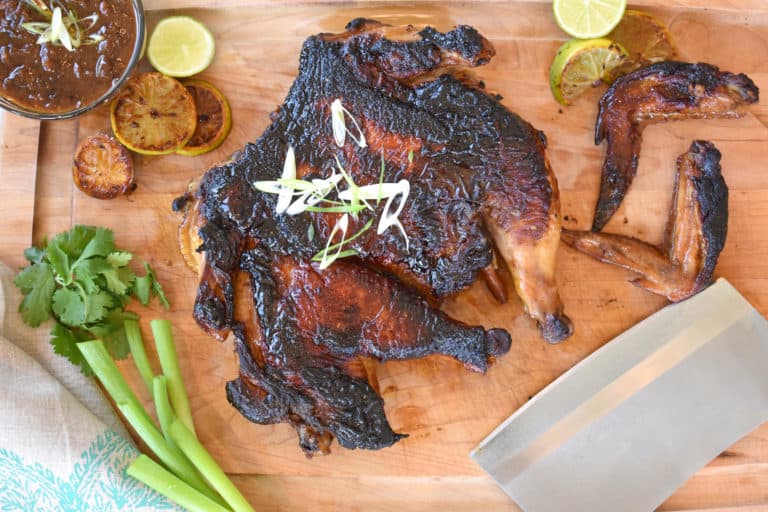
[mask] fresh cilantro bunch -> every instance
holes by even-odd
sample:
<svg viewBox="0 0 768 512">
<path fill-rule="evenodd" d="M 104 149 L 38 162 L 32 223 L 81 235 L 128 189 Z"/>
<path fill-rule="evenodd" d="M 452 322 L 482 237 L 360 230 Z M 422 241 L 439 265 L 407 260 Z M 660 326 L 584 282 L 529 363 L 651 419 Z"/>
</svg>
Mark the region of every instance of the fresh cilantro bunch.
<svg viewBox="0 0 768 512">
<path fill-rule="evenodd" d="M 169 303 L 149 264 L 144 263 L 145 275 L 139 278 L 128 266 L 133 257 L 131 253 L 116 250 L 112 231 L 105 228 L 77 225 L 67 232 L 60 233 L 41 247 L 32 247 L 25 250 L 24 256 L 31 264 L 19 273 L 14 282 L 24 295 L 19 309 L 26 324 L 36 327 L 53 316 L 55 323 L 51 331 L 51 343 L 56 353 L 66 357 L 74 364 L 80 366 L 84 375 L 92 375 L 91 369 L 76 346 L 78 342 L 99 338 L 103 340 L 111 356 L 116 359 L 123 359 L 130 353 L 123 325 L 126 319 L 138 319 L 137 315 L 123 310 L 133 295 L 145 306 L 154 295 L 168 309 Z"/>
</svg>

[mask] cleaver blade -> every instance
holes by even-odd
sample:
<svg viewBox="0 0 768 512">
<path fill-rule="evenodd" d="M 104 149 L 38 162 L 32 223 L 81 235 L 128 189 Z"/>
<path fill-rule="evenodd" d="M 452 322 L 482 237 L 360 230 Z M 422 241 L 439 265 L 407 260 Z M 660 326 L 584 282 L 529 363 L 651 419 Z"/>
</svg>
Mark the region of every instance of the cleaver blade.
<svg viewBox="0 0 768 512">
<path fill-rule="evenodd" d="M 768 322 L 723 278 L 686 301 L 665 307 L 603 346 L 546 387 L 499 426 L 472 451 L 470 455 L 525 512 L 599 511 L 649 512 L 663 503 L 672 493 L 721 452 L 768 419 Z"/>
</svg>

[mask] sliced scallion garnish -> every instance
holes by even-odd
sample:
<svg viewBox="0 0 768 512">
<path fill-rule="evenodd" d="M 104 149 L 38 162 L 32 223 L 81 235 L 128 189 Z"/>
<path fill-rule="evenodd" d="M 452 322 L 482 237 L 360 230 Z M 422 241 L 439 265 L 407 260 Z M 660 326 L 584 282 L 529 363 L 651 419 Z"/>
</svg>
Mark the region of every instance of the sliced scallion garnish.
<svg viewBox="0 0 768 512">
<path fill-rule="evenodd" d="M 357 251 L 352 249 L 341 251 L 344 245 L 356 239 L 369 230 L 373 223 L 374 219 L 370 219 L 361 229 L 352 236 L 348 238 L 343 238 L 338 244 L 329 245 L 333 238 L 334 233 L 330 236 L 325 249 L 313 256 L 312 261 L 317 261 L 321 262 L 320 268 L 326 268 L 337 259 L 357 255 Z M 336 251 L 336 253 L 331 255 L 331 251 Z"/>
<path fill-rule="evenodd" d="M 317 261 L 318 255 L 320 264 L 319 266 L 321 270 L 326 268 L 336 260 L 339 256 L 346 239 L 346 234 L 349 222 L 349 215 L 345 213 L 333 227 L 329 236 L 324 250 L 313 257 L 313 261 Z M 336 253 L 331 256 L 331 243 L 337 233 L 341 233 L 341 241 L 333 246 L 337 248 Z"/>
<path fill-rule="evenodd" d="M 52 13 L 48 5 L 47 5 L 41 0 L 24 0 L 26 4 L 36 11 L 39 14 L 48 18 L 49 20 Z"/>
<path fill-rule="evenodd" d="M 73 51 L 82 45 L 95 44 L 103 40 L 104 36 L 97 34 L 90 34 L 87 40 L 83 40 L 83 35 L 93 28 L 98 23 L 99 15 L 94 13 L 79 20 L 73 9 L 67 9 L 61 1 L 60 6 L 50 7 L 40 0 L 25 0 L 26 4 L 33 8 L 36 12 L 48 21 L 22 23 L 21 27 L 33 34 L 39 36 L 35 43 L 42 45 L 48 43 L 59 46 L 64 46 L 68 51 Z"/>
<path fill-rule="evenodd" d="M 379 193 L 376 199 L 376 205 L 378 206 L 383 196 L 383 189 L 382 189 L 384 181 L 384 175 L 386 167 L 386 161 L 385 161 L 383 148 L 382 147 L 381 158 L 380 173 L 378 185 L 379 187 Z"/>
<path fill-rule="evenodd" d="M 292 146 L 289 146 L 287 151 L 282 173 L 281 178 L 283 180 L 291 180 L 296 179 L 296 169 L 295 154 Z M 289 207 L 292 195 L 290 192 L 291 189 L 286 185 L 281 185 L 281 190 L 278 194 L 278 199 L 276 207 L 276 213 L 279 214 L 284 213 Z"/>
<path fill-rule="evenodd" d="M 260 191 L 278 195 L 278 204 L 283 196 L 287 199 L 287 204 L 279 204 L 281 210 L 275 212 L 290 215 L 296 215 L 304 212 L 323 213 L 340 213 L 344 214 L 334 226 L 324 249 L 313 256 L 313 260 L 321 263 L 320 268 L 324 269 L 340 258 L 356 255 L 355 250 L 343 250 L 343 246 L 360 236 L 371 227 L 374 219 L 370 219 L 367 225 L 351 237 L 346 237 L 346 227 L 349 222 L 347 215 L 357 218 L 358 214 L 366 210 L 375 211 L 368 201 L 375 200 L 377 206 L 382 199 L 387 199 L 377 231 L 379 235 L 391 226 L 397 226 L 405 238 L 407 251 L 409 247 L 409 241 L 404 229 L 398 218 L 409 195 L 410 185 L 408 181 L 403 179 L 395 183 L 384 182 L 385 162 L 382 155 L 380 178 L 378 184 L 358 186 L 336 157 L 334 173 L 327 179 L 300 180 L 295 178 L 295 155 L 292 147 L 289 147 L 282 177 L 278 180 L 253 182 L 253 187 Z M 342 231 L 342 241 L 331 246 L 331 240 Z M 401 198 L 395 211 L 391 212 L 396 197 Z M 338 184 L 343 180 L 346 185 L 344 190 L 338 191 Z M 336 193 L 337 200 L 327 198 L 334 189 Z M 314 229 L 310 239 L 314 238 Z"/>
<path fill-rule="evenodd" d="M 410 189 L 410 183 L 406 180 L 402 180 L 397 184 L 401 185 L 400 191 L 393 195 L 389 196 L 384 208 L 377 230 L 377 234 L 382 234 L 391 226 L 397 226 L 404 238 L 406 243 L 406 251 L 409 251 L 409 239 L 402 224 L 399 219 L 399 215 L 402 211 L 405 205 Z M 394 213 L 390 213 L 391 206 L 398 195 L 402 196 Z"/>
<path fill-rule="evenodd" d="M 366 205 L 355 205 L 357 206 L 347 205 L 332 206 L 324 207 L 308 206 L 303 210 L 308 212 L 323 213 L 347 213 L 353 215 L 367 209 Z"/>
<path fill-rule="evenodd" d="M 362 130 L 356 120 L 348 110 L 342 104 L 338 98 L 331 103 L 331 111 L 332 129 L 336 145 L 340 147 L 344 145 L 347 133 L 352 138 L 359 147 L 364 148 L 368 145 Z M 358 133 L 357 137 L 350 131 L 346 127 L 345 113 L 351 119 Z"/>
<path fill-rule="evenodd" d="M 382 199 L 387 199 L 378 225 L 377 234 L 381 234 L 392 226 L 397 226 L 405 239 L 407 252 L 409 248 L 409 240 L 404 228 L 398 217 L 404 207 L 410 191 L 410 184 L 405 178 L 393 183 L 384 182 L 386 163 L 382 148 L 380 177 L 377 184 L 361 186 L 357 185 L 350 174 L 345 170 L 338 157 L 334 155 L 335 165 L 329 178 L 307 180 L 297 179 L 294 147 L 288 146 L 281 179 L 257 181 L 252 184 L 258 191 L 278 195 L 276 214 L 296 215 L 304 212 L 323 213 L 343 213 L 332 229 L 324 249 L 313 256 L 312 261 L 319 261 L 321 270 L 326 268 L 337 259 L 358 254 L 354 249 L 343 250 L 344 245 L 359 237 L 372 226 L 374 219 L 370 219 L 365 226 L 351 237 L 346 237 L 350 216 L 357 219 L 358 214 L 366 210 L 376 210 L 368 201 L 375 200 L 377 207 Z M 336 98 L 331 105 L 331 118 L 334 141 L 339 147 L 344 145 L 347 134 L 363 149 L 368 146 L 361 128 L 350 112 L 343 107 L 340 100 Z M 346 115 L 352 120 L 358 133 L 357 137 L 346 128 Z M 310 224 L 307 235 L 310 242 L 315 238 L 314 226 Z M 332 245 L 333 239 L 340 233 L 341 242 Z M 342 179 L 347 187 L 343 190 L 338 190 Z M 413 162 L 413 150 L 408 154 L 409 162 Z M 333 191 L 337 192 L 335 200 L 328 197 Z M 396 209 L 392 212 L 395 198 L 399 198 Z"/>
</svg>

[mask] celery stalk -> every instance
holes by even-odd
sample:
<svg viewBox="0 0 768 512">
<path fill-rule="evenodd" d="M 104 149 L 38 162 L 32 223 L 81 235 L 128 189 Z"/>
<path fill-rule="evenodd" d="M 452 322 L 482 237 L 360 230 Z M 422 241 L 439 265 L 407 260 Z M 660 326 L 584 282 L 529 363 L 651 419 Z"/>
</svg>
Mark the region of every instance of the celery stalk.
<svg viewBox="0 0 768 512">
<path fill-rule="evenodd" d="M 138 322 L 134 320 L 125 320 L 124 325 L 125 332 L 133 359 L 146 386 L 149 393 L 152 394 L 153 390 L 152 380 L 154 376 L 146 353 Z"/>
<path fill-rule="evenodd" d="M 134 429 L 138 435 L 168 468 L 186 483 L 211 499 L 219 503 L 224 504 L 216 493 L 205 481 L 183 453 L 178 447 L 169 445 L 165 440 L 162 435 L 152 423 L 147 424 L 140 420 L 142 413 L 146 416 L 146 411 L 138 404 L 131 402 L 118 402 L 117 407 Z"/>
<path fill-rule="evenodd" d="M 175 444 L 171 438 L 168 429 L 174 417 L 169 400 L 167 390 L 167 380 L 164 375 L 154 377 L 153 382 L 153 398 L 159 421 L 163 435 L 168 443 L 175 446 Z"/>
<path fill-rule="evenodd" d="M 127 467 L 126 473 L 179 505 L 192 512 L 229 512 L 228 508 L 223 507 L 187 484 L 145 455 L 141 455 Z"/>
<path fill-rule="evenodd" d="M 138 435 L 166 466 L 192 486 L 212 498 L 216 499 L 216 494 L 206 483 L 185 455 L 176 447 L 171 447 L 164 439 L 114 363 L 101 340 L 77 343 L 79 349 L 97 377 L 123 414 L 128 422 Z"/>
<path fill-rule="evenodd" d="M 181 450 L 188 457 L 207 480 L 226 502 L 234 512 L 254 512 L 252 508 L 235 486 L 202 445 L 193 433 L 178 419 L 174 419 L 169 428 L 171 436 Z"/>
<path fill-rule="evenodd" d="M 162 319 L 155 319 L 150 322 L 158 353 L 163 373 L 167 378 L 167 384 L 168 392 L 173 409 L 178 418 L 194 435 L 195 431 L 189 402 L 179 367 L 177 353 L 175 348 L 170 321 Z"/>
</svg>

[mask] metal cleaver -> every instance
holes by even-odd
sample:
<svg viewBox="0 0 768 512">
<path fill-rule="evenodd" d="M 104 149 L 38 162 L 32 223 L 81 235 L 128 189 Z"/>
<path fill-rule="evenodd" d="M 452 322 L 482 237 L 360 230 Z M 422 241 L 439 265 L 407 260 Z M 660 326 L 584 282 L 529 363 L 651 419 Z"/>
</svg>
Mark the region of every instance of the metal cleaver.
<svg viewBox="0 0 768 512">
<path fill-rule="evenodd" d="M 722 279 L 688 300 L 664 308 L 612 340 L 549 385 L 506 420 L 474 449 L 471 456 L 503 489 L 525 512 L 600 511 L 651 512 L 697 471 L 746 434 L 768 419 L 768 323 L 726 280 Z"/>
</svg>

